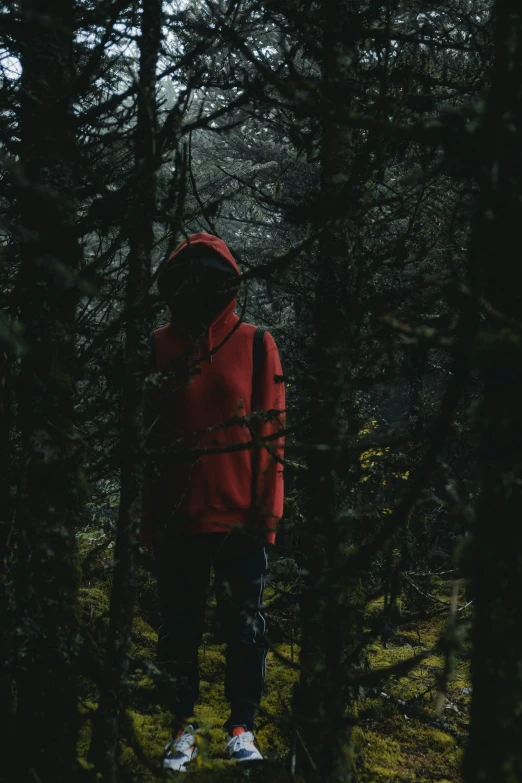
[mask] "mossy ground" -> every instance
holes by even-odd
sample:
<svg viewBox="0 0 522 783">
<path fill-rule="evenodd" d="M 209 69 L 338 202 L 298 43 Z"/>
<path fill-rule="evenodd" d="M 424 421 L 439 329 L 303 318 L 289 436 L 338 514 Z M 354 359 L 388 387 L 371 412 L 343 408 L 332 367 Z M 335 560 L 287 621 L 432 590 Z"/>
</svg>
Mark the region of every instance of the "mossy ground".
<svg viewBox="0 0 522 783">
<path fill-rule="evenodd" d="M 466 646 L 455 656 L 453 672 L 447 687 L 441 710 L 435 710 L 438 699 L 437 683 L 445 662 L 440 655 L 429 656 L 406 676 L 390 678 L 374 695 L 365 699 L 357 708 L 358 725 L 354 732 L 354 738 L 361 747 L 365 767 L 359 783 L 388 783 L 388 781 L 426 783 L 434 781 L 457 783 L 461 780 L 460 766 L 467 733 L 470 677 Z M 391 666 L 435 645 L 443 630 L 448 614 L 441 615 L 401 626 L 400 631 L 385 646 L 377 642 L 369 648 L 369 657 L 373 667 Z M 448 600 L 454 582 L 447 580 L 438 583 L 434 593 L 440 600 Z M 382 599 L 373 605 L 373 611 L 378 609 Z"/>
<path fill-rule="evenodd" d="M 356 708 L 358 723 L 354 731 L 354 739 L 361 757 L 360 783 L 381 783 L 415 781 L 419 783 L 458 783 L 460 763 L 466 734 L 469 697 L 463 690 L 469 687 L 468 662 L 457 659 L 453 678 L 448 687 L 447 697 L 441 715 L 435 712 L 437 675 L 441 672 L 443 661 L 435 655 L 426 659 L 405 677 L 390 679 L 370 694 Z M 265 696 L 256 721 L 256 737 L 267 763 L 258 766 L 234 765 L 224 755 L 225 735 L 221 727 L 228 716 L 228 707 L 224 697 L 225 645 L 217 643 L 211 632 L 207 633 L 200 651 L 200 697 L 195 714 L 204 732 L 199 760 L 183 779 L 231 781 L 244 776 L 250 779 L 285 781 L 295 780 L 284 768 L 284 761 L 289 751 L 290 737 L 284 717 L 291 701 L 291 691 L 298 674 L 269 652 L 267 660 Z M 139 760 L 126 737 L 123 741 L 119 762 L 122 781 L 145 783 L 160 778 L 160 760 L 164 746 L 171 737 L 170 716 L 163 707 L 156 703 L 154 683 L 139 667 L 129 676 L 133 686 L 129 709 L 136 737 L 143 750 L 143 759 Z M 389 666 L 433 645 L 441 631 L 445 618 L 439 617 L 406 626 L 384 646 L 379 642 L 370 647 L 369 656 L 374 667 Z M 147 660 L 154 661 L 156 640 L 157 613 L 154 579 L 144 571 L 140 577 L 140 598 L 134 625 L 133 655 L 137 663 Z M 108 604 L 108 589 L 98 582 L 85 586 L 82 591 L 85 618 L 90 628 L 104 627 Z M 97 693 L 91 683 L 83 678 L 81 709 L 83 713 L 96 708 Z M 90 740 L 90 720 L 85 720 L 78 748 L 78 756 L 85 759 Z M 276 647 L 285 657 L 291 658 L 290 644 L 281 643 Z M 270 587 L 266 588 L 265 601 L 270 604 Z M 295 643 L 293 652 L 297 659 L 299 648 Z M 440 584 L 440 594 L 444 596 L 444 585 Z M 212 615 L 212 599 L 207 610 Z"/>
</svg>

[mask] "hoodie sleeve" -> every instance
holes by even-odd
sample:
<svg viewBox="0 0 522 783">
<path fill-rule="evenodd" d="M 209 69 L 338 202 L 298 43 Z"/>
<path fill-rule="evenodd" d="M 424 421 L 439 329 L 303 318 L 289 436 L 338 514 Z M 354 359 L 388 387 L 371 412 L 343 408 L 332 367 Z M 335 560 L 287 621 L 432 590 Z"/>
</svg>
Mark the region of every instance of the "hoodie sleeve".
<svg viewBox="0 0 522 783">
<path fill-rule="evenodd" d="M 266 542 L 274 545 L 277 525 L 283 514 L 284 489 L 283 466 L 274 456 L 283 459 L 285 439 L 282 435 L 276 438 L 271 437 L 264 446 L 257 448 L 253 455 L 253 489 L 252 508 L 255 522 L 264 529 Z M 262 357 L 256 387 L 253 395 L 254 409 L 268 413 L 269 421 L 257 421 L 256 430 L 260 438 L 267 438 L 284 429 L 286 425 L 285 402 L 285 389 L 279 353 L 273 337 L 269 332 L 265 332 Z"/>
</svg>

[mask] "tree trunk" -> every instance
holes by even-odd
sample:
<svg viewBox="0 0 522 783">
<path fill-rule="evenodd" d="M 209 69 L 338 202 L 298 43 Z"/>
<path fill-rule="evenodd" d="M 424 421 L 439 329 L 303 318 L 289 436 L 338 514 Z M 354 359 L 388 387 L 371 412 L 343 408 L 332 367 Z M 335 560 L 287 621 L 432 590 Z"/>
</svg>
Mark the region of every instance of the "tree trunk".
<svg viewBox="0 0 522 783">
<path fill-rule="evenodd" d="M 22 71 L 20 98 L 20 176 L 16 180 L 23 237 L 19 286 L 21 318 L 29 351 L 22 359 L 17 392 L 22 458 L 15 532 L 18 546 L 16 585 L 16 685 L 18 702 L 16 720 L 16 775 L 8 779 L 49 783 L 70 783 L 76 778 L 77 708 L 76 661 L 80 643 L 78 597 L 80 573 L 75 537 L 83 497 L 80 448 L 75 424 L 76 364 L 75 321 L 78 296 L 76 277 L 82 253 L 74 234 L 75 192 L 72 122 L 72 93 L 74 82 L 72 0 L 35 0 L 22 4 L 19 37 Z"/>
<path fill-rule="evenodd" d="M 482 373 L 484 391 L 478 420 L 480 433 L 481 495 L 476 509 L 471 562 L 475 612 L 473 628 L 472 677 L 473 691 L 469 739 L 464 764 L 464 778 L 467 783 L 511 783 L 522 779 L 522 562 L 522 337 L 520 325 L 522 309 L 522 271 L 519 248 L 522 219 L 522 8 L 508 0 L 497 0 L 494 13 L 496 55 L 494 73 L 483 126 L 483 159 L 481 171 L 481 193 L 471 248 L 472 293 L 487 299 L 498 315 L 489 314 L 476 336 L 475 356 Z"/>
<path fill-rule="evenodd" d="M 5 748 L 4 759 L 13 747 L 13 724 L 15 709 L 12 671 L 13 667 L 13 653 L 9 631 L 9 621 L 12 616 L 11 605 L 13 596 L 10 583 L 13 549 L 13 500 L 11 490 L 13 453 L 11 437 L 14 423 L 13 418 L 11 386 L 13 373 L 12 362 L 6 345 L 0 353 L 0 453 L 2 457 L 0 464 L 0 616 L 2 620 L 0 627 L 0 732 Z"/>
<path fill-rule="evenodd" d="M 341 579 L 339 567 L 348 538 L 338 519 L 342 494 L 340 484 L 353 470 L 340 460 L 335 444 L 345 444 L 357 431 L 354 394 L 346 390 L 354 357 L 351 341 L 357 322 L 357 295 L 358 275 L 353 254 L 353 231 L 346 219 L 324 230 L 319 249 L 314 318 L 316 329 L 311 359 L 312 373 L 317 382 L 313 400 L 311 441 L 325 446 L 312 452 L 307 460 L 306 529 L 300 548 L 306 552 L 307 586 L 301 603 L 301 663 L 308 671 L 301 674 L 294 704 L 299 734 L 296 745 L 297 764 L 307 780 L 350 783 L 356 779 L 346 682 L 353 663 L 350 653 L 354 651 L 360 626 L 362 596 L 357 578 L 351 580 L 344 572 Z M 356 48 L 350 37 L 350 24 L 353 14 L 342 0 L 325 0 L 322 21 L 323 37 L 322 88 L 333 103 L 349 105 L 350 80 L 353 76 L 356 58 Z M 351 132 L 325 116 L 322 130 L 322 201 L 326 206 L 324 218 L 329 217 L 327 204 L 338 204 L 339 194 L 351 171 Z M 336 579 L 330 573 L 336 568 Z"/>
<path fill-rule="evenodd" d="M 129 215 L 130 237 L 126 307 L 138 313 L 127 322 L 125 369 L 123 381 L 123 402 L 121 464 L 121 490 L 115 554 L 113 587 L 111 594 L 109 636 L 98 711 L 93 724 L 93 737 L 90 755 L 104 783 L 116 781 L 116 759 L 120 732 L 126 704 L 126 680 L 129 667 L 128 655 L 131 642 L 137 580 L 137 559 L 144 466 L 143 456 L 144 450 L 144 380 L 150 360 L 149 319 L 144 304 L 149 291 L 151 272 L 150 262 L 153 239 L 156 171 L 155 142 L 157 130 L 156 103 L 156 67 L 161 41 L 162 19 L 162 0 L 147 0 L 143 5 L 140 68 L 140 84 L 136 138 L 135 197 L 133 214 Z"/>
</svg>

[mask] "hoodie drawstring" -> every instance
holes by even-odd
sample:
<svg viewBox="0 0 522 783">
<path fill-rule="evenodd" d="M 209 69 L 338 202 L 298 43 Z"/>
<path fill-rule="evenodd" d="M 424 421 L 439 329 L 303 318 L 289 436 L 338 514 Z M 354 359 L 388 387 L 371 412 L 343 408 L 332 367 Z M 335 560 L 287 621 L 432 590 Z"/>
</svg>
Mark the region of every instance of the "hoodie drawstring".
<svg viewBox="0 0 522 783">
<path fill-rule="evenodd" d="M 211 353 L 213 347 L 212 334 L 212 330 L 209 328 L 204 336 L 200 337 L 197 344 L 197 349 L 196 362 L 204 357 L 203 356 L 207 355 L 207 359 L 209 363 L 212 363 L 213 357 Z M 207 344 L 207 349 L 205 352 L 205 339 Z"/>
</svg>

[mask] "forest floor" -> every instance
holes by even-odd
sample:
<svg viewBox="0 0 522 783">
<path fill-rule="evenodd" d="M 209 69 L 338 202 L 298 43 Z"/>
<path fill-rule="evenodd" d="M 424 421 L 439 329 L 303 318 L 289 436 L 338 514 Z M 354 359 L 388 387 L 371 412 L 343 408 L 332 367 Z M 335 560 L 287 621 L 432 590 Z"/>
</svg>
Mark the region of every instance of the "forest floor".
<svg viewBox="0 0 522 783">
<path fill-rule="evenodd" d="M 437 695 L 436 686 L 444 663 L 440 655 L 431 655 L 404 677 L 394 677 L 372 691 L 357 707 L 358 724 L 354 730 L 354 739 L 360 760 L 359 783 L 382 783 L 415 781 L 419 783 L 460 783 L 459 769 L 466 736 L 470 690 L 468 662 L 457 656 L 442 709 L 436 712 Z M 267 657 L 265 693 L 261 709 L 256 718 L 256 739 L 266 762 L 240 770 L 225 757 L 225 734 L 221 727 L 228 716 L 228 706 L 224 698 L 225 645 L 212 643 L 212 634 L 205 634 L 200 654 L 200 696 L 195 715 L 202 728 L 204 740 L 192 771 L 183 775 L 183 780 L 230 781 L 245 777 L 254 780 L 294 781 L 284 761 L 289 758 L 290 736 L 284 717 L 291 702 L 292 687 L 298 675 L 270 652 Z M 129 678 L 134 687 L 129 707 L 132 729 L 126 731 L 119 761 L 121 782 L 146 783 L 159 779 L 162 751 L 170 737 L 170 714 L 155 702 L 153 682 L 139 663 L 148 660 L 154 662 L 156 643 L 155 585 L 150 573 L 141 572 L 139 604 L 134 624 L 134 660 L 137 665 Z M 438 616 L 401 626 L 399 632 L 384 645 L 378 641 L 368 649 L 372 667 L 390 666 L 434 646 L 446 620 L 446 615 Z M 94 639 L 103 637 L 109 601 L 106 583 L 91 580 L 82 590 L 84 614 Z M 85 713 L 96 708 L 96 692 L 92 683 L 81 678 L 81 710 Z M 78 746 L 78 757 L 85 759 L 89 745 L 91 720 L 85 719 Z M 282 643 L 276 647 L 287 658 L 298 657 L 298 646 Z M 452 582 L 439 582 L 438 598 L 449 601 Z M 264 600 L 269 603 L 270 598 L 268 585 Z M 370 608 L 378 611 L 378 601 Z"/>
</svg>

